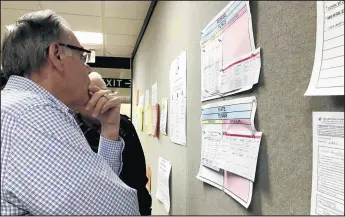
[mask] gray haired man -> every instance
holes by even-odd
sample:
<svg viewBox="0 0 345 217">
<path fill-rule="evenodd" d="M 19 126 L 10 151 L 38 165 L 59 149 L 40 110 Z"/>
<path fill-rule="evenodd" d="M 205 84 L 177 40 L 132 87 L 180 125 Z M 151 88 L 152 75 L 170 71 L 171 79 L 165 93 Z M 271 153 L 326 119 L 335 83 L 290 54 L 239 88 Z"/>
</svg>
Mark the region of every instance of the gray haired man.
<svg viewBox="0 0 345 217">
<path fill-rule="evenodd" d="M 123 183 L 118 176 L 122 166 L 122 151 L 125 144 L 119 134 L 120 112 L 120 101 L 107 90 L 103 90 L 91 85 L 88 75 L 90 71 L 86 64 L 90 51 L 83 49 L 71 30 L 63 20 L 53 12 L 47 10 L 27 14 L 20 18 L 10 31 L 6 35 L 2 44 L 2 61 L 3 73 L 8 79 L 6 86 L 1 92 L 1 215 L 139 215 L 137 192 Z M 75 111 L 83 106 L 101 121 L 101 132 L 99 150 L 97 154 L 91 150 L 84 136 L 74 119 Z"/>
</svg>

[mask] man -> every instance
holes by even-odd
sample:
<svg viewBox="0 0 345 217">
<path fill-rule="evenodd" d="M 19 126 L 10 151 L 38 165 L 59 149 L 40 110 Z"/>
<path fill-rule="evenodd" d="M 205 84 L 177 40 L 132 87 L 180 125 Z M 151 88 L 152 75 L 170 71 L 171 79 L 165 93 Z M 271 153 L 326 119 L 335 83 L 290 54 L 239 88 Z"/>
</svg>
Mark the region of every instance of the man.
<svg viewBox="0 0 345 217">
<path fill-rule="evenodd" d="M 122 156 L 123 166 L 119 176 L 127 185 L 137 190 L 140 215 L 151 215 L 151 204 L 152 200 L 147 188 L 148 178 L 146 175 L 145 158 L 139 138 L 133 125 L 127 116 L 121 114 L 120 121 L 120 135 L 124 140 L 125 143 L 130 145 L 125 146 Z M 77 122 L 89 144 L 92 150 L 97 153 L 99 146 L 99 139 L 101 130 L 101 126 L 98 120 L 92 116 L 91 112 L 81 108 L 80 113 L 76 117 Z M 96 86 L 102 89 L 106 89 L 106 85 L 99 73 L 95 72 L 91 72 L 89 76 L 91 84 Z M 124 102 L 129 103 L 130 99 L 128 97 L 118 96 L 122 104 Z"/>
<path fill-rule="evenodd" d="M 94 85 L 90 86 L 89 71 L 86 64 L 88 60 L 90 51 L 83 49 L 74 34 L 63 20 L 50 10 L 33 12 L 25 15 L 19 19 L 13 29 L 8 32 L 2 43 L 2 62 L 3 72 L 8 81 L 5 87 L 1 92 L 1 215 L 139 215 L 137 192 L 122 182 L 118 175 L 122 168 L 121 154 L 125 144 L 119 135 L 120 113 L 120 103 L 119 99 L 110 94 L 110 90 L 102 90 Z M 101 126 L 101 132 L 99 149 L 97 155 L 91 150 L 73 115 L 80 107 L 84 107 L 100 120 Z"/>
</svg>

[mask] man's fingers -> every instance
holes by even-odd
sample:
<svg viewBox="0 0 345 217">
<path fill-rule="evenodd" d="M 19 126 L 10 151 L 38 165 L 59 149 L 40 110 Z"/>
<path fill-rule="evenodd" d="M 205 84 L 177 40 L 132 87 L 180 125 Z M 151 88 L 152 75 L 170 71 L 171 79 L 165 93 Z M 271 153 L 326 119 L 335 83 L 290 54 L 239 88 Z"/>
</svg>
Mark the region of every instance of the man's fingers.
<svg viewBox="0 0 345 217">
<path fill-rule="evenodd" d="M 89 91 L 92 93 L 94 93 L 102 89 L 95 85 L 90 85 L 89 87 Z"/>
<path fill-rule="evenodd" d="M 107 101 L 103 106 L 100 112 L 100 114 L 101 114 L 109 110 L 109 109 L 119 107 L 120 109 L 121 102 L 120 104 L 120 99 L 118 98 L 114 98 L 112 99 Z"/>
<path fill-rule="evenodd" d="M 104 105 L 108 100 L 104 97 L 100 97 L 98 101 L 97 102 L 96 106 L 95 106 L 93 111 L 92 114 L 93 117 L 97 117 L 100 113 L 101 110 Z"/>
<path fill-rule="evenodd" d="M 106 94 L 113 92 L 110 90 L 100 90 L 94 93 L 93 94 L 91 98 L 88 102 L 86 106 L 86 110 L 89 110 L 95 107 L 99 99 Z"/>
</svg>

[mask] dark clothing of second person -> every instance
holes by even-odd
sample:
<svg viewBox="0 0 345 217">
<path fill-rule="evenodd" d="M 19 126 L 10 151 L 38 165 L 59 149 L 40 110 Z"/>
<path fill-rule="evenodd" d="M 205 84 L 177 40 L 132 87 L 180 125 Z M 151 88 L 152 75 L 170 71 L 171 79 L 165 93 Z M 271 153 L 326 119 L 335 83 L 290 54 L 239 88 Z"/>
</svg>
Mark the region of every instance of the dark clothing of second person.
<svg viewBox="0 0 345 217">
<path fill-rule="evenodd" d="M 141 215 L 151 215 L 151 209 L 152 199 L 150 194 L 146 188 L 146 186 L 148 179 L 146 176 L 146 165 L 144 153 L 139 139 L 135 129 L 133 125 L 129 119 L 126 115 L 121 115 L 119 135 L 124 139 L 125 145 L 122 156 L 123 165 L 120 173 L 120 177 L 122 181 L 132 188 L 136 189 L 138 198 L 139 208 Z M 79 126 L 83 132 L 92 150 L 97 154 L 100 136 L 99 131 L 100 125 L 94 125 L 90 128 L 83 120 L 79 113 L 76 118 Z"/>
</svg>

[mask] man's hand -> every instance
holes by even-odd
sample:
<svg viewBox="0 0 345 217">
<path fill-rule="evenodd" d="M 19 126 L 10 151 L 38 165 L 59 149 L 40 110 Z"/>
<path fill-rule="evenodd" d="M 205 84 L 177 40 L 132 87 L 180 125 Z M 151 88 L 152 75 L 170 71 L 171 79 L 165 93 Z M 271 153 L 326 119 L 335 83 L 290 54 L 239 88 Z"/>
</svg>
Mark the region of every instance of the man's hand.
<svg viewBox="0 0 345 217">
<path fill-rule="evenodd" d="M 86 105 L 86 110 L 92 110 L 92 116 L 97 118 L 100 122 L 102 127 L 101 134 L 104 137 L 111 140 L 118 140 L 119 135 L 120 115 L 120 111 L 121 103 L 119 98 L 115 96 L 115 94 L 110 90 L 104 90 L 94 85 L 90 85 L 89 90 L 91 94 L 91 98 Z"/>
</svg>

